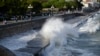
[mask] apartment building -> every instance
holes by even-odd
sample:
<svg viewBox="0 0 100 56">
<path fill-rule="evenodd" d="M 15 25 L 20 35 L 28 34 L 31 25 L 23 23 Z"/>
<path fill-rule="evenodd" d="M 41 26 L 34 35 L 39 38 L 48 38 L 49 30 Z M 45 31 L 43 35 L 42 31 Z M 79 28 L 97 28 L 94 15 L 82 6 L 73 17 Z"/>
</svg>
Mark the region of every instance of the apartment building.
<svg viewBox="0 0 100 56">
<path fill-rule="evenodd" d="M 83 0 L 82 3 L 84 6 L 85 7 L 89 7 L 90 5 L 93 6 L 97 6 L 95 4 L 99 1 L 97 0 Z"/>
</svg>

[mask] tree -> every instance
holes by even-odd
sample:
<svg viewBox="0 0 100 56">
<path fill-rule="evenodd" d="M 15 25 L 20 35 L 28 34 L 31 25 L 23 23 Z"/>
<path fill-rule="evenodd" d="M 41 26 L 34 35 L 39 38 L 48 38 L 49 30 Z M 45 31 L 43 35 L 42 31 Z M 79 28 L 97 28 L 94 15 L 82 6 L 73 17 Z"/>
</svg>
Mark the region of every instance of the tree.
<svg viewBox="0 0 100 56">
<path fill-rule="evenodd" d="M 5 1 L 4 0 L 0 0 L 0 13 L 5 14 L 6 11 L 7 13 L 7 6 L 5 6 Z"/>
<path fill-rule="evenodd" d="M 77 5 L 78 10 L 81 10 L 83 6 L 83 4 L 81 4 L 81 1 L 83 0 L 77 1 L 79 0 L 75 0 L 75 1 Z"/>
<path fill-rule="evenodd" d="M 65 0 L 48 0 L 48 2 L 44 2 L 42 5 L 44 6 L 42 7 L 46 7 L 50 8 L 52 5 L 57 8 L 63 8 L 63 7 L 65 4 Z"/>
<path fill-rule="evenodd" d="M 57 1 L 59 0 L 48 0 L 48 2 L 45 2 L 42 4 L 44 8 L 50 8 L 53 4 L 53 6 L 57 5 Z"/>
<path fill-rule="evenodd" d="M 65 0 L 58 0 L 58 1 L 54 3 L 55 7 L 59 8 L 63 8 L 64 6 L 65 4 L 66 6 Z"/>
<path fill-rule="evenodd" d="M 25 12 L 27 9 L 27 4 L 26 0 L 6 0 L 5 3 L 6 8 L 8 9 L 7 13 L 11 15 L 17 15 L 27 13 Z"/>
<path fill-rule="evenodd" d="M 43 2 L 42 5 L 43 8 L 50 8 L 51 6 L 52 5 L 48 3 L 50 2 Z"/>
<path fill-rule="evenodd" d="M 5 5 L 7 10 L 8 9 L 7 13 L 11 15 L 13 14 L 14 15 L 19 12 L 16 10 L 18 9 L 18 5 L 19 1 L 13 0 L 5 0 Z"/>
<path fill-rule="evenodd" d="M 3 7 L 5 5 L 4 1 L 0 0 L 0 7 Z"/>
<path fill-rule="evenodd" d="M 37 12 L 35 13 L 40 13 L 41 9 L 42 11 L 42 6 L 41 2 L 37 1 L 33 1 L 32 3 L 33 9 L 31 10 Z"/>
<path fill-rule="evenodd" d="M 27 0 L 0 0 L 0 13 L 10 15 L 8 16 L 17 15 L 22 15 L 26 13 L 27 8 L 28 4 L 27 5 Z"/>
<path fill-rule="evenodd" d="M 25 14 L 28 8 L 27 9 L 28 5 L 27 0 L 21 0 L 19 3 L 18 7 L 20 7 L 18 9 L 20 13 L 18 13 L 22 15 Z"/>
</svg>

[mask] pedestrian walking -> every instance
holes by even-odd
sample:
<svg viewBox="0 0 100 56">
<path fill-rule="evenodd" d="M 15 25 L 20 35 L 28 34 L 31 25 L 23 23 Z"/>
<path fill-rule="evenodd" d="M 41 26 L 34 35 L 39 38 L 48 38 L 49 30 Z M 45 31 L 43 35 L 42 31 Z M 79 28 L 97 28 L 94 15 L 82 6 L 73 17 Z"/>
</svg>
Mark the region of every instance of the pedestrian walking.
<svg viewBox="0 0 100 56">
<path fill-rule="evenodd" d="M 7 21 L 5 20 L 4 19 L 3 24 L 7 24 Z"/>
</svg>

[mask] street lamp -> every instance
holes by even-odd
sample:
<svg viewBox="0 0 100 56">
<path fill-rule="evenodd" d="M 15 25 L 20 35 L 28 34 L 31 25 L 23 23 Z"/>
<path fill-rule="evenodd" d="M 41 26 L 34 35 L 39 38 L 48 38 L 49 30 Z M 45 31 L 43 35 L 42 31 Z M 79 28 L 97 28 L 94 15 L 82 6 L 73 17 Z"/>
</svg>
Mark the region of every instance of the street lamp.
<svg viewBox="0 0 100 56">
<path fill-rule="evenodd" d="M 66 5 L 63 6 L 64 14 L 66 13 L 66 7 L 67 9 Z"/>
<path fill-rule="evenodd" d="M 81 2 L 83 0 L 78 0 L 76 1 Z"/>
<path fill-rule="evenodd" d="M 52 4 L 51 9 L 51 14 L 53 17 L 53 12 L 54 6 Z"/>
<path fill-rule="evenodd" d="M 74 11 L 74 6 L 71 6 L 72 12 Z"/>
<path fill-rule="evenodd" d="M 32 17 L 31 12 L 32 12 L 31 9 L 34 7 L 30 4 L 29 3 L 28 9 L 30 9 L 30 20 L 31 18 L 32 20 L 31 15 Z"/>
<path fill-rule="evenodd" d="M 65 4 L 63 7 L 65 10 L 67 8 Z"/>
</svg>

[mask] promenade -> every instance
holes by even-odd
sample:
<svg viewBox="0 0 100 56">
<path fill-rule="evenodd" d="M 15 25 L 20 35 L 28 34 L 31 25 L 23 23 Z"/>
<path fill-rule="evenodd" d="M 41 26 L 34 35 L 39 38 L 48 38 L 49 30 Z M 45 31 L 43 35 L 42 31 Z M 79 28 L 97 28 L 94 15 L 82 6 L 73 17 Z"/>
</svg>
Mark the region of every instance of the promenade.
<svg viewBox="0 0 100 56">
<path fill-rule="evenodd" d="M 0 26 L 5 25 L 10 24 L 18 23 L 23 22 L 29 21 L 42 19 L 43 18 L 47 18 L 51 16 L 38 16 L 36 17 L 32 17 L 31 19 L 29 18 L 30 19 L 19 20 L 15 21 L 17 20 L 10 20 L 6 21 L 6 23 L 6 24 L 5 23 L 4 21 L 2 21 L 0 22 Z"/>
<path fill-rule="evenodd" d="M 52 15 L 43 16 L 39 16 L 31 17 L 31 20 L 30 18 L 21 20 L 9 20 L 5 22 L 6 21 L 1 21 L 0 24 L 0 26 L 4 25 L 17 23 L 29 21 L 42 19 L 43 18 L 47 18 L 47 19 L 51 17 L 60 16 L 66 14 L 67 15 L 68 14 L 79 13 L 83 14 L 81 13 L 83 12 L 79 11 L 72 12 L 67 11 L 65 12 Z"/>
</svg>

